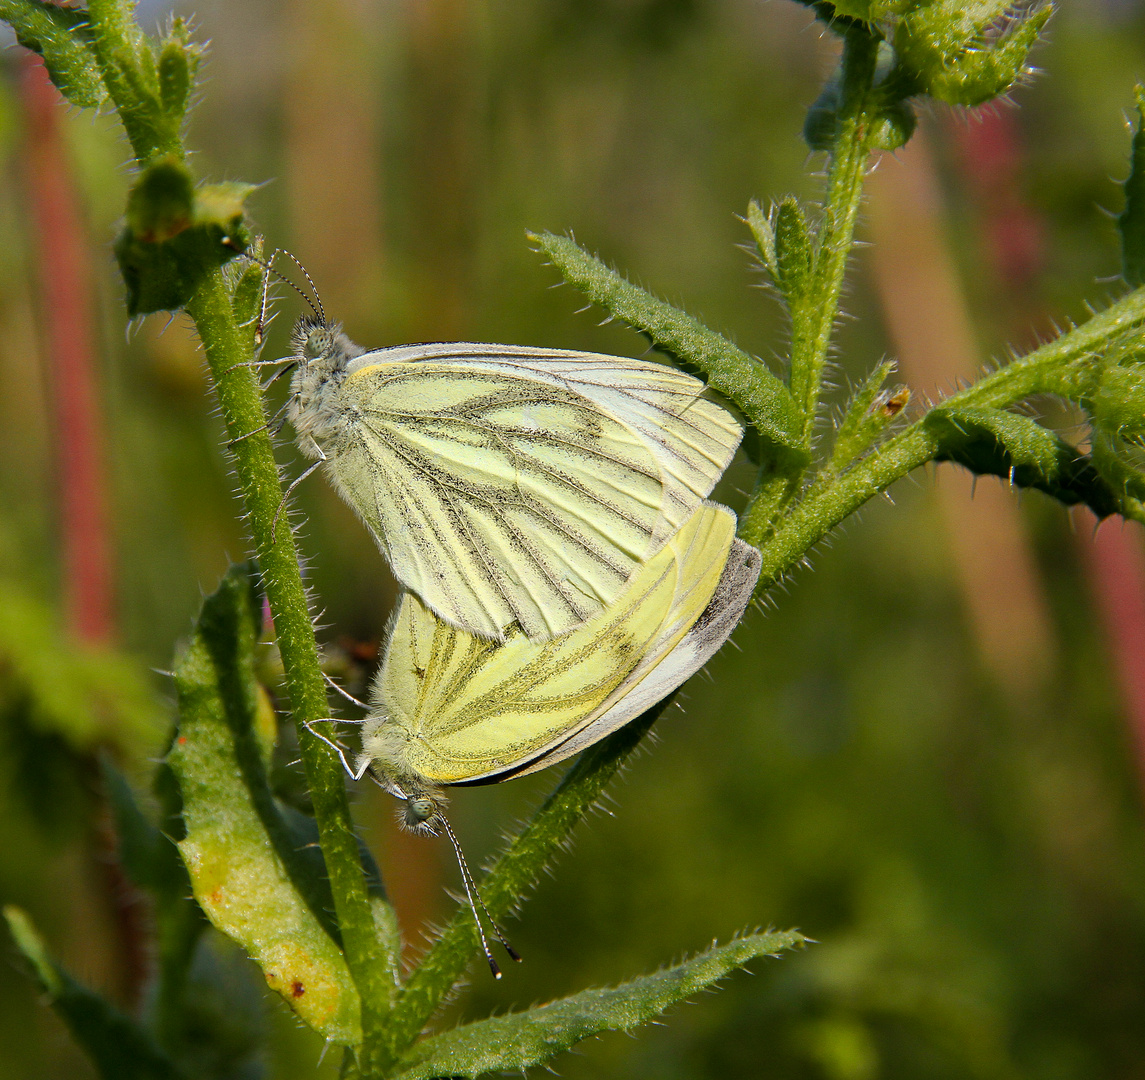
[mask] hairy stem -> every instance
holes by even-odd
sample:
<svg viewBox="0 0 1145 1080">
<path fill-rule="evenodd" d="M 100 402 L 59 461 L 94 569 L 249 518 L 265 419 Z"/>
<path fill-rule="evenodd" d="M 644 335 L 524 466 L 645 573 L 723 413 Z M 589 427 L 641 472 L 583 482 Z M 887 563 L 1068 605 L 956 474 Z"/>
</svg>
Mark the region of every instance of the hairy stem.
<svg viewBox="0 0 1145 1080">
<path fill-rule="evenodd" d="M 205 348 L 230 438 L 245 436 L 231 446 L 279 645 L 303 762 L 312 799 L 347 963 L 361 994 L 364 1040 L 361 1057 L 364 1075 L 370 1074 L 392 985 L 387 986 L 388 963 L 376 935 L 347 798 L 342 768 L 335 754 L 305 728 L 303 724 L 329 715 L 312 621 L 301 577 L 294 540 L 286 515 L 278 513 L 282 495 L 271 439 L 264 429 L 266 421 L 253 369 L 239 365 L 250 359 L 245 336 L 236 323 L 221 271 L 214 271 L 186 305 Z"/>
<path fill-rule="evenodd" d="M 869 144 L 871 96 L 879 41 L 862 27 L 852 27 L 844 36 L 837 129 L 829 170 L 826 202 L 818 233 L 812 280 L 805 302 L 792 312 L 791 392 L 803 414 L 803 448 L 810 449 L 819 403 L 823 372 L 827 360 L 847 261 L 853 244 L 854 228 L 861 201 Z"/>
<path fill-rule="evenodd" d="M 866 164 L 869 155 L 870 111 L 879 40 L 862 27 L 854 26 L 844 36 L 837 129 L 829 167 L 826 200 L 818 231 L 810 284 L 802 295 L 789 298 L 792 332 L 790 368 L 790 390 L 800 416 L 800 456 L 790 455 L 779 475 L 761 471 L 756 489 L 744 510 L 740 533 L 760 544 L 799 493 L 811 454 L 815 423 L 818 415 L 824 370 L 829 353 L 847 261 L 853 244 L 854 228 L 861 201 Z"/>
<path fill-rule="evenodd" d="M 835 479 L 811 491 L 777 526 L 765 543 L 764 523 L 745 517 L 744 539 L 762 548 L 763 560 L 759 589 L 766 589 L 799 562 L 826 534 L 865 502 L 917 467 L 933 459 L 939 448 L 937 437 L 925 427 L 925 416 Z M 1055 394 L 1074 400 L 1083 399 L 1091 390 L 1100 358 L 1112 348 L 1138 337 L 1145 325 L 1145 289 L 1138 289 L 1080 326 L 943 401 L 943 407 L 985 406 L 1004 409 L 1034 394 Z"/>
</svg>

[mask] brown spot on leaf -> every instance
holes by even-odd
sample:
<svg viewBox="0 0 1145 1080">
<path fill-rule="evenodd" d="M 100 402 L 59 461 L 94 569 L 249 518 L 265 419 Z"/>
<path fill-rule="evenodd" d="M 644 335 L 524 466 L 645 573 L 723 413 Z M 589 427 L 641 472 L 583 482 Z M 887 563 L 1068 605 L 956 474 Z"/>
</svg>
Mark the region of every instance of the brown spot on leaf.
<svg viewBox="0 0 1145 1080">
<path fill-rule="evenodd" d="M 291 985 L 291 994 L 293 998 L 297 999 L 303 996 L 305 992 L 305 988 L 302 982 L 298 980 L 294 980 Z"/>
</svg>

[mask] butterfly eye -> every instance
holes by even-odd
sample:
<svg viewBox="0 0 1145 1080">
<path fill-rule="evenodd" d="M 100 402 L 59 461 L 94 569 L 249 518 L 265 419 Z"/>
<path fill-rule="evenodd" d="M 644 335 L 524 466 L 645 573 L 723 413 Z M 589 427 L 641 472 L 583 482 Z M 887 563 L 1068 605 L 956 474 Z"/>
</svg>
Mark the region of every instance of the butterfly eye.
<svg viewBox="0 0 1145 1080">
<path fill-rule="evenodd" d="M 309 360 L 313 360 L 320 357 L 325 353 L 328 343 L 326 339 L 326 335 L 320 332 L 314 332 L 307 336 L 305 341 L 303 350 L 305 358 Z"/>
<path fill-rule="evenodd" d="M 426 796 L 413 796 L 406 801 L 405 814 L 405 820 L 408 827 L 416 828 L 429 822 L 437 813 L 436 807 L 433 800 Z"/>
</svg>

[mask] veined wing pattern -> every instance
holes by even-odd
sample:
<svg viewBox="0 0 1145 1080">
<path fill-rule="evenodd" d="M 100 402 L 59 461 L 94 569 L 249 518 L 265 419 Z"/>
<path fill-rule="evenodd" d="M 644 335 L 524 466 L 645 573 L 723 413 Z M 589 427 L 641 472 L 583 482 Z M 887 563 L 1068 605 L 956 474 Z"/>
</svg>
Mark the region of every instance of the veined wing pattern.
<svg viewBox="0 0 1145 1080">
<path fill-rule="evenodd" d="M 411 594 L 406 594 L 394 622 L 383 668 L 375 687 L 378 720 L 365 732 L 363 747 L 383 765 L 432 783 L 488 782 L 547 766 L 591 744 L 670 692 L 701 665 L 728 636 L 745 607 L 760 564 L 756 553 L 749 582 L 738 558 L 729 571 L 729 555 L 747 547 L 734 540 L 735 518 L 728 509 L 707 503 L 634 577 L 632 584 L 602 616 L 557 640 L 536 643 L 518 632 L 501 647 L 441 623 Z"/>
<path fill-rule="evenodd" d="M 663 364 L 600 355 L 508 346 L 451 343 L 393 348 L 364 354 L 351 361 L 339 391 L 339 410 L 354 417 L 329 460 L 332 477 L 375 534 L 401 582 L 447 622 L 497 640 L 514 621 L 532 638 L 554 637 L 592 617 L 615 599 L 633 572 L 687 520 L 729 462 L 743 432 L 728 410 L 704 396 L 702 382 Z"/>
</svg>

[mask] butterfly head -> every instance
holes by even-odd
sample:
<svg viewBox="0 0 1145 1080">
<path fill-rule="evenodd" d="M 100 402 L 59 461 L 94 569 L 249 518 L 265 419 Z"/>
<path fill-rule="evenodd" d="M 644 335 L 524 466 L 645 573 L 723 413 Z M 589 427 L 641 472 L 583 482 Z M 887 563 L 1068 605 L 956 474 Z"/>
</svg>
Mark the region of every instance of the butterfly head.
<svg viewBox="0 0 1145 1080">
<path fill-rule="evenodd" d="M 364 351 L 344 334 L 339 324 L 333 324 L 318 316 L 304 316 L 296 324 L 292 337 L 292 352 L 296 365 L 291 383 L 292 395 L 287 412 L 303 449 L 310 457 L 320 457 L 317 444 L 337 435 L 345 419 L 338 407 L 337 391 L 344 378 L 349 362 Z"/>
<path fill-rule="evenodd" d="M 299 319 L 292 335 L 293 353 L 302 369 L 313 370 L 328 378 L 344 370 L 348 362 L 365 351 L 349 339 L 343 332 L 340 324 L 328 322 L 324 319 L 311 315 Z"/>
<path fill-rule="evenodd" d="M 402 825 L 411 831 L 422 834 L 437 835 L 439 830 L 444 799 L 439 793 L 423 791 L 409 795 L 405 798 L 401 816 Z"/>
</svg>

